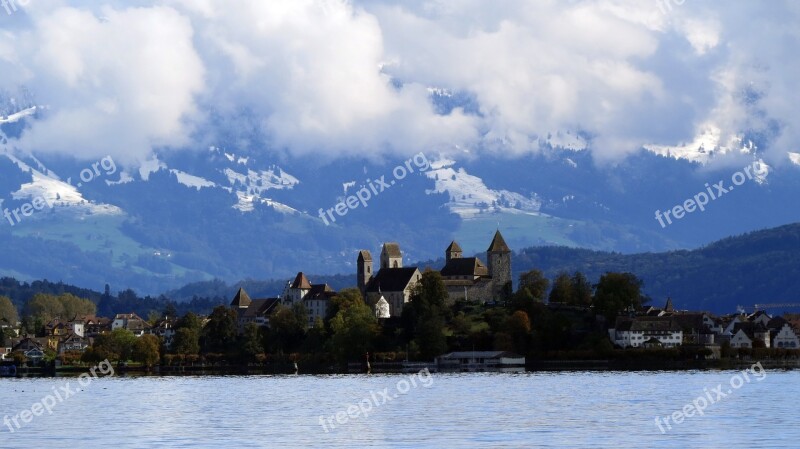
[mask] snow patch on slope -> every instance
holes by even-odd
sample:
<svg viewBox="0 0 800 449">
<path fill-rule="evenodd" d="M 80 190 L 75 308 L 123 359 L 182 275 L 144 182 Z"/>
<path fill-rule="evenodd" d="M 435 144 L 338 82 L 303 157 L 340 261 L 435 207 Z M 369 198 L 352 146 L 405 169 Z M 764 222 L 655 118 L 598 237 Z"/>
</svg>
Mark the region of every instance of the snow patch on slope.
<svg viewBox="0 0 800 449">
<path fill-rule="evenodd" d="M 645 145 L 645 149 L 656 154 L 677 159 L 685 159 L 694 162 L 705 164 L 709 162 L 714 156 L 728 153 L 732 151 L 737 151 L 747 154 L 753 154 L 757 148 L 752 141 L 744 142 L 741 137 L 732 137 L 726 142 L 722 142 L 722 136 L 721 129 L 713 125 L 707 125 L 697 134 L 692 142 L 672 146 L 668 145 Z"/>
<path fill-rule="evenodd" d="M 498 212 L 523 213 L 533 215 L 538 215 L 542 205 L 541 200 L 534 195 L 530 198 L 518 193 L 505 190 L 494 190 L 487 187 L 482 179 L 469 174 L 462 168 L 454 169 L 452 160 L 441 160 L 431 164 L 431 170 L 427 172 L 427 176 L 435 181 L 435 189 L 426 191 L 427 194 L 440 193 L 447 193 L 450 199 L 446 205 L 452 212 L 457 214 L 464 219 L 474 218 L 480 214 Z"/>
<path fill-rule="evenodd" d="M 217 187 L 217 184 L 201 177 L 195 176 L 179 170 L 171 169 L 170 172 L 176 175 L 179 183 L 191 188 L 196 188 L 198 191 L 203 188 Z"/>
</svg>

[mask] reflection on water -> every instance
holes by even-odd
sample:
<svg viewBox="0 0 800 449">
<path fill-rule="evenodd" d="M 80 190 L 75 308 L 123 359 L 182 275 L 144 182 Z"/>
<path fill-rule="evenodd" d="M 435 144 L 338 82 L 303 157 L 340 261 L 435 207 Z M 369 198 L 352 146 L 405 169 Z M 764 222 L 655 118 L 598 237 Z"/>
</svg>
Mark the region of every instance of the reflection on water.
<svg viewBox="0 0 800 449">
<path fill-rule="evenodd" d="M 727 447 L 796 447 L 800 437 L 796 399 L 800 372 L 769 372 L 763 381 L 746 384 L 721 401 L 708 407 L 703 416 L 689 417 L 663 435 L 655 423 L 656 416 L 670 416 L 707 390 L 728 383 L 734 372 L 590 372 L 499 374 L 433 374 L 429 378 L 411 375 L 380 375 L 103 378 L 82 389 L 74 378 L 0 379 L 0 417 L 13 418 L 68 384 L 75 394 L 11 433 L 7 424 L 0 427 L 0 447 L 97 447 L 134 448 L 157 447 L 512 447 Z"/>
</svg>

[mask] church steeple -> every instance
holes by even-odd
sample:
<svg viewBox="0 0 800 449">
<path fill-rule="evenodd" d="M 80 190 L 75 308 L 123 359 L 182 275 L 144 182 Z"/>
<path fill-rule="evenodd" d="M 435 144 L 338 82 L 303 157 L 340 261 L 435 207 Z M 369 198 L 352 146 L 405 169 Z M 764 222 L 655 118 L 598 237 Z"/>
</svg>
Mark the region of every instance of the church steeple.
<svg viewBox="0 0 800 449">
<path fill-rule="evenodd" d="M 446 250 L 446 262 L 451 262 L 449 260 L 462 258 L 463 251 L 457 242 L 453 240 Z"/>
</svg>

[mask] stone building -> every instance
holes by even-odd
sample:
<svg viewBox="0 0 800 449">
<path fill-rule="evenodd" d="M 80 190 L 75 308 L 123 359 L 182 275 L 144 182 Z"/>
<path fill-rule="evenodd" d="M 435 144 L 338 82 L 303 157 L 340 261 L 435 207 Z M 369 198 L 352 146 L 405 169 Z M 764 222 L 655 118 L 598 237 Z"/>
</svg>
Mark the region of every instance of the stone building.
<svg viewBox="0 0 800 449">
<path fill-rule="evenodd" d="M 440 272 L 451 302 L 461 299 L 473 301 L 485 302 L 503 298 L 506 293 L 511 291 L 511 251 L 498 230 L 485 254 L 488 265 L 476 257 L 463 258 L 463 251 L 457 242 L 453 241 L 445 251 L 446 264 Z M 401 316 L 403 306 L 409 301 L 414 288 L 421 278 L 421 271 L 415 267 L 404 268 L 399 244 L 393 242 L 383 244 L 380 260 L 380 270 L 375 274 L 373 270 L 373 260 L 370 252 L 366 250 L 359 251 L 357 262 L 357 275 L 358 287 L 366 301 L 373 309 L 382 297 L 389 305 L 391 317 Z"/>
</svg>

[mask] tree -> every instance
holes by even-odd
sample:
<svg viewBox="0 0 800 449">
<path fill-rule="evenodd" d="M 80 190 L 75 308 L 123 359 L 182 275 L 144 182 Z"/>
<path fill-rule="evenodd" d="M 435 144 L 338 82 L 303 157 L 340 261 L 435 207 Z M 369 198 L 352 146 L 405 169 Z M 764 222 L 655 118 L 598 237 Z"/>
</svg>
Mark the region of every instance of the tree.
<svg viewBox="0 0 800 449">
<path fill-rule="evenodd" d="M 573 304 L 575 293 L 570 276 L 566 272 L 562 272 L 555 278 L 549 297 L 549 302 L 552 303 Z"/>
<path fill-rule="evenodd" d="M 596 287 L 593 303 L 596 313 L 603 315 L 609 324 L 613 324 L 615 318 L 625 311 L 633 311 L 640 308 L 645 300 L 641 293 L 642 283 L 636 276 L 631 273 L 620 273 L 606 272 L 600 279 Z"/>
<path fill-rule="evenodd" d="M 331 321 L 333 349 L 338 359 L 342 362 L 360 358 L 372 348 L 373 340 L 378 334 L 377 320 L 370 307 L 360 300 L 350 304 L 346 307 L 341 309 Z"/>
<path fill-rule="evenodd" d="M 199 334 L 202 328 L 202 324 L 200 318 L 196 314 L 192 312 L 187 312 L 176 324 L 176 329 L 186 328 L 196 332 Z"/>
<path fill-rule="evenodd" d="M 300 345 L 305 335 L 306 324 L 308 319 L 306 310 L 302 303 L 297 303 L 291 308 L 282 305 L 278 305 L 270 318 L 270 336 L 269 340 L 272 345 L 272 349 L 279 353 L 287 353 L 291 352 Z"/>
<path fill-rule="evenodd" d="M 520 275 L 519 291 L 527 289 L 536 300 L 543 301 L 546 296 L 549 284 L 549 280 L 544 277 L 543 273 L 539 270 L 534 269 Z"/>
<path fill-rule="evenodd" d="M 90 355 L 84 358 L 85 361 L 94 362 L 105 360 L 123 362 L 131 359 L 134 346 L 137 340 L 133 333 L 125 329 L 118 328 L 107 334 L 102 334 L 96 337 L 94 344 L 91 349 Z"/>
<path fill-rule="evenodd" d="M 132 359 L 149 367 L 154 365 L 160 361 L 160 341 L 155 335 L 145 334 L 135 340 L 132 350 Z"/>
<path fill-rule="evenodd" d="M 339 311 L 356 303 L 364 303 L 360 290 L 353 288 L 348 288 L 340 291 L 330 301 L 330 306 L 327 313 L 326 322 L 329 322 L 332 318 L 336 316 Z"/>
<path fill-rule="evenodd" d="M 574 297 L 574 305 L 589 307 L 592 301 L 592 288 L 591 284 L 585 276 L 584 274 L 578 271 L 571 278 Z"/>
<path fill-rule="evenodd" d="M 0 296 L 0 323 L 6 323 L 11 326 L 16 327 L 18 320 L 18 316 L 16 308 L 9 298 L 4 296 Z"/>
<path fill-rule="evenodd" d="M 244 332 L 242 338 L 241 349 L 244 359 L 249 362 L 255 360 L 257 355 L 264 353 L 264 348 L 262 342 L 261 328 L 254 323 L 248 323 L 244 328 Z"/>
<path fill-rule="evenodd" d="M 173 338 L 171 351 L 176 354 L 189 355 L 197 355 L 200 349 L 199 340 L 199 335 L 198 331 L 189 327 L 183 327 L 177 329 Z"/>
<path fill-rule="evenodd" d="M 68 293 L 58 296 L 58 299 L 61 303 L 63 307 L 63 319 L 69 320 L 79 316 L 92 315 L 96 314 L 96 306 L 91 300 L 80 298 Z"/>
<path fill-rule="evenodd" d="M 43 294 L 40 293 L 33 296 L 26 304 L 27 315 L 37 318 L 46 323 L 57 317 L 64 316 L 64 309 L 63 305 L 55 295 Z"/>
<path fill-rule="evenodd" d="M 429 360 L 445 352 L 447 348 L 446 339 L 444 334 L 446 309 L 445 302 L 448 295 L 440 273 L 432 270 L 426 270 L 412 293 L 411 302 L 404 308 L 403 317 L 407 324 L 411 326 L 411 333 L 419 348 L 420 356 L 424 359 Z"/>
<path fill-rule="evenodd" d="M 526 312 L 518 310 L 513 313 L 508 319 L 505 325 L 506 331 L 512 338 L 514 350 L 519 353 L 525 354 L 527 352 L 529 337 L 531 330 L 531 325 L 530 320 Z"/>
<path fill-rule="evenodd" d="M 236 341 L 238 329 L 237 321 L 238 319 L 236 312 L 228 307 L 220 305 L 215 308 L 210 316 L 208 322 L 203 330 L 205 346 L 205 351 L 215 351 L 224 352 L 232 349 L 233 345 Z"/>
<path fill-rule="evenodd" d="M 164 308 L 163 312 L 163 316 L 168 319 L 172 318 L 176 318 L 178 316 L 178 312 L 176 307 L 174 303 L 172 302 L 168 302 Z"/>
</svg>

